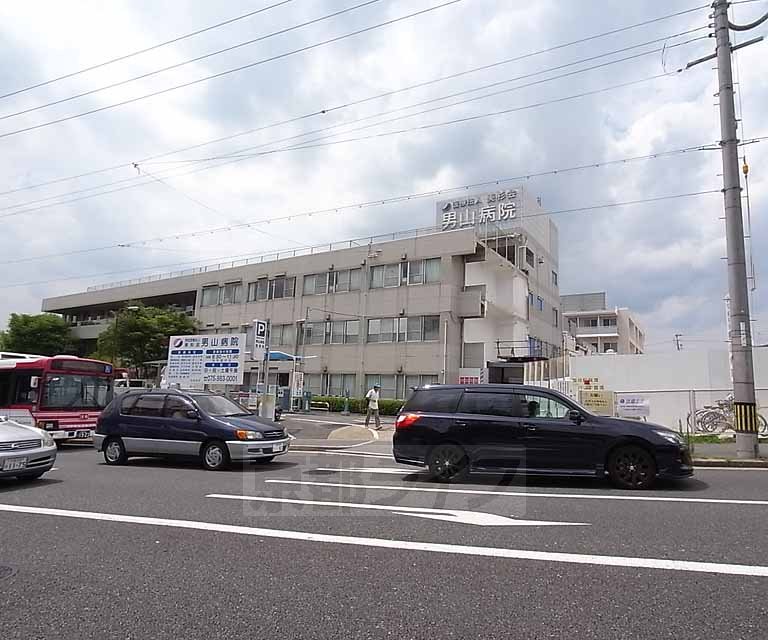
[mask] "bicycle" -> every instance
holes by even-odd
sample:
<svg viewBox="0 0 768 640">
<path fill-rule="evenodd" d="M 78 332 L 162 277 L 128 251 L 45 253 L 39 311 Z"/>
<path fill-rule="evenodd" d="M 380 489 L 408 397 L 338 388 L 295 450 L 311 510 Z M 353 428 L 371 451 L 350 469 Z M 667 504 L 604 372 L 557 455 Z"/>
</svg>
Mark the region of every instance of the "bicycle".
<svg viewBox="0 0 768 640">
<path fill-rule="evenodd" d="M 717 401 L 715 405 L 705 405 L 702 409 L 698 409 L 692 416 L 689 412 L 687 419 L 689 427 L 694 433 L 715 434 L 733 430 L 734 418 L 733 396 L 729 395 L 724 399 Z M 757 413 L 758 425 L 758 436 L 768 436 L 768 422 L 762 414 Z"/>
</svg>

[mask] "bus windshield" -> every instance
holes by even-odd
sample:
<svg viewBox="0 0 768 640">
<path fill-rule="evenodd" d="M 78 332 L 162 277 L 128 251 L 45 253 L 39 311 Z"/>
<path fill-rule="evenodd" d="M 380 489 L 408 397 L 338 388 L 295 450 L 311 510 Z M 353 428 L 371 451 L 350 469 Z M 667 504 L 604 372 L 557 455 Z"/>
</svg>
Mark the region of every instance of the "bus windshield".
<svg viewBox="0 0 768 640">
<path fill-rule="evenodd" d="M 112 399 L 112 379 L 108 377 L 72 374 L 49 374 L 46 378 L 39 407 L 49 409 L 86 409 L 103 410 Z"/>
</svg>

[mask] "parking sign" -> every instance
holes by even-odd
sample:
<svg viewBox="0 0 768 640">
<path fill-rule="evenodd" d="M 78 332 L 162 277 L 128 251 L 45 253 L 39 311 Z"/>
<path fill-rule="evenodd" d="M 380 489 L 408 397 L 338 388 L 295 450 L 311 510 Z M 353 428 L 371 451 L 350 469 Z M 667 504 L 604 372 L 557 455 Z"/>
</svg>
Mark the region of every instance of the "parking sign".
<svg viewBox="0 0 768 640">
<path fill-rule="evenodd" d="M 268 326 L 266 321 L 260 320 L 253 320 L 254 332 L 254 338 L 252 359 L 255 361 L 261 361 L 264 359 L 267 346 L 267 340 Z"/>
</svg>

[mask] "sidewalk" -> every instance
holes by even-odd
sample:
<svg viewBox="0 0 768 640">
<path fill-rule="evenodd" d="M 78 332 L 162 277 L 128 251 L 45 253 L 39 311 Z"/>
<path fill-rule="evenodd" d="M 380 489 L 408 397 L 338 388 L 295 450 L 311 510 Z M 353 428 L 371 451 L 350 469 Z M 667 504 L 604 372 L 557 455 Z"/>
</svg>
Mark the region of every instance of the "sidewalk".
<svg viewBox="0 0 768 640">
<path fill-rule="evenodd" d="M 768 456 L 765 455 L 768 448 L 765 443 L 762 443 L 760 457 L 756 459 L 743 459 L 737 457 L 736 446 L 735 442 L 726 442 L 718 444 L 704 443 L 693 443 L 693 450 L 694 466 L 722 466 L 745 467 L 768 468 Z"/>
</svg>

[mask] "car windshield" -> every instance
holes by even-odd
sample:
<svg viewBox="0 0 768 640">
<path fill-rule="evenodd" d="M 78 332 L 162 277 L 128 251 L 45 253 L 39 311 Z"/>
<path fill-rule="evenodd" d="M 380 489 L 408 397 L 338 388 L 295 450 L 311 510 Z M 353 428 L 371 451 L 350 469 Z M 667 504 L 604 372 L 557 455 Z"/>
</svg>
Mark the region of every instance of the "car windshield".
<svg viewBox="0 0 768 640">
<path fill-rule="evenodd" d="M 208 414 L 213 416 L 226 417 L 252 415 L 251 412 L 247 411 L 244 407 L 223 396 L 215 395 L 201 395 L 194 398 L 201 410 Z"/>
<path fill-rule="evenodd" d="M 45 380 L 41 401 L 41 408 L 56 409 L 86 409 L 103 410 L 112 399 L 112 379 L 107 377 L 70 374 L 50 374 Z"/>
</svg>

